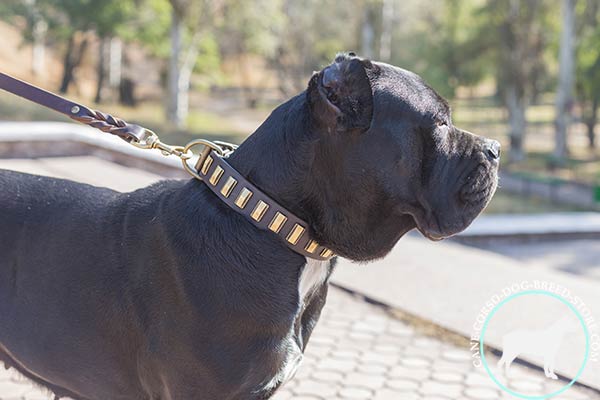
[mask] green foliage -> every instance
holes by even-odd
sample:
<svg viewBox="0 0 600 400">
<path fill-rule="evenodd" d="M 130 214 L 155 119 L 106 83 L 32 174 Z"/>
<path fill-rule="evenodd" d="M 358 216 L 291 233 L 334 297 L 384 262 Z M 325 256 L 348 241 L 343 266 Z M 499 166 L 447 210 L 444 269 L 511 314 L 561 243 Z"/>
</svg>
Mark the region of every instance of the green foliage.
<svg viewBox="0 0 600 400">
<path fill-rule="evenodd" d="M 588 7 L 584 7 L 585 3 L 577 10 L 579 19 L 582 23 L 576 54 L 577 59 L 576 66 L 576 88 L 579 99 L 584 102 L 588 102 L 600 98 L 600 25 L 599 21 L 600 15 L 600 8 L 595 2 L 589 1 Z"/>
<path fill-rule="evenodd" d="M 530 101 L 535 99 L 541 91 L 547 88 L 557 68 L 556 55 L 558 48 L 558 30 L 560 26 L 560 15 L 556 12 L 560 7 L 559 0 L 486 0 L 474 13 L 475 28 L 472 32 L 469 45 L 473 50 L 473 54 L 487 74 L 495 79 L 500 94 L 508 82 L 514 84 L 522 93 L 518 96 L 522 96 Z"/>
<path fill-rule="evenodd" d="M 207 80 L 218 80 L 217 72 L 223 57 L 250 53 L 265 58 L 282 73 L 282 81 L 289 78 L 304 83 L 308 74 L 330 62 L 337 52 L 361 49 L 361 29 L 365 22 L 365 10 L 372 10 L 372 22 L 375 26 L 375 46 L 379 46 L 382 29 L 381 13 L 385 1 L 393 3 L 395 10 L 392 33 L 392 63 L 416 71 L 443 95 L 452 97 L 459 86 L 474 86 L 486 79 L 495 79 L 500 92 L 508 80 L 517 79 L 533 98 L 537 93 L 553 88 L 557 67 L 556 57 L 560 27 L 560 0 L 440 0 L 429 2 L 418 0 L 349 0 L 342 2 L 326 0 L 259 0 L 253 1 L 215 0 L 1 0 L 0 5 L 0 19 L 13 22 L 19 16 L 30 22 L 23 38 L 31 40 L 31 21 L 42 17 L 48 24 L 48 38 L 55 42 L 64 41 L 76 31 L 95 31 L 98 36 L 118 36 L 127 41 L 140 43 L 150 54 L 163 59 L 168 58 L 170 51 L 169 33 L 173 8 L 185 18 L 184 47 L 191 42 L 196 32 L 200 32 L 197 72 L 206 76 Z M 600 32 L 597 0 L 582 0 L 577 3 L 578 22 L 577 75 L 578 97 L 585 100 L 600 92 Z M 520 49 L 518 68 L 510 67 L 510 50 Z M 518 4 L 518 13 L 511 17 L 509 9 Z"/>
<path fill-rule="evenodd" d="M 481 2 L 476 0 L 444 0 L 430 3 L 418 2 L 414 3 L 410 2 L 403 3 L 403 7 L 412 16 L 412 20 L 401 20 L 403 26 L 395 30 L 392 63 L 400 65 L 419 74 L 444 96 L 453 97 L 458 86 L 476 84 L 488 75 L 489 59 L 481 57 L 482 49 L 487 47 L 487 37 L 480 35 L 479 26 L 475 13 Z"/>
<path fill-rule="evenodd" d="M 24 16 L 26 17 L 31 9 L 31 6 L 28 6 L 25 2 L 17 0 L 7 0 L 0 2 L 0 20 L 11 22 L 15 16 Z"/>
<path fill-rule="evenodd" d="M 220 56 L 219 46 L 214 34 L 211 32 L 207 32 L 201 36 L 199 43 L 199 52 L 198 59 L 195 66 L 195 72 L 202 76 L 202 89 L 208 89 L 210 85 L 222 81 L 222 76 L 220 72 L 221 57 Z"/>
<path fill-rule="evenodd" d="M 28 22 L 28 28 L 24 35 L 26 39 L 31 39 L 31 31 L 33 19 L 38 18 L 43 19 L 48 25 L 48 35 L 57 40 L 64 40 L 77 31 L 83 31 L 94 30 L 100 37 L 119 34 L 126 35 L 126 23 L 133 18 L 136 10 L 134 0 L 30 0 L 26 1 L 14 0 L 9 0 L 0 4 L 0 18 L 9 21 L 19 16 L 26 18 Z"/>
<path fill-rule="evenodd" d="M 145 0 L 142 6 L 138 7 L 137 18 L 129 23 L 135 27 L 125 39 L 134 40 L 142 44 L 154 55 L 160 58 L 167 58 L 170 52 L 169 33 L 169 29 L 171 21 L 171 6 L 168 0 Z"/>
<path fill-rule="evenodd" d="M 276 40 L 276 50 L 269 59 L 270 63 L 278 73 L 280 89 L 286 95 L 294 94 L 304 89 L 310 73 L 330 63 L 338 52 L 358 50 L 358 34 L 360 27 L 360 12 L 363 0 L 350 0 L 343 2 L 312 0 L 300 1 L 285 0 L 281 12 L 283 21 L 273 33 Z"/>
<path fill-rule="evenodd" d="M 133 0 L 94 0 L 94 16 L 92 20 L 92 24 L 97 34 L 101 37 L 105 37 L 115 35 L 124 36 L 131 32 L 128 23 L 135 18 L 136 6 Z"/>
<path fill-rule="evenodd" d="M 224 8 L 223 25 L 222 30 L 223 34 L 227 36 L 228 40 L 239 53 L 245 52 L 264 56 L 268 57 L 274 54 L 278 42 L 278 38 L 276 32 L 280 30 L 284 20 L 281 10 L 281 2 L 278 0 L 257 0 L 253 1 L 233 1 L 227 2 Z"/>
</svg>

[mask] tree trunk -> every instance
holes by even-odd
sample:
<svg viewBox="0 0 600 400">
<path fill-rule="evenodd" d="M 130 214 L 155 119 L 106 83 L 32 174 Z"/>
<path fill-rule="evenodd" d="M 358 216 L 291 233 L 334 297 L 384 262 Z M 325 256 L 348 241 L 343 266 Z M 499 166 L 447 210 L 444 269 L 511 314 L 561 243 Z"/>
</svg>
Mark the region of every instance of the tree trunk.
<svg viewBox="0 0 600 400">
<path fill-rule="evenodd" d="M 185 125 L 185 119 L 187 111 L 182 109 L 180 102 L 183 98 L 180 94 L 180 62 L 182 47 L 182 40 L 184 23 L 182 18 L 173 8 L 171 16 L 172 16 L 170 33 L 171 47 L 171 51 L 169 63 L 168 90 L 167 120 L 178 128 L 183 128 Z"/>
<path fill-rule="evenodd" d="M 585 124 L 587 129 L 588 145 L 589 149 L 594 149 L 596 145 L 595 140 L 595 127 L 597 120 L 597 111 L 599 104 L 599 99 L 594 94 L 594 99 L 593 99 L 591 108 L 590 113 L 585 120 Z"/>
<path fill-rule="evenodd" d="M 383 0 L 382 11 L 382 28 L 380 40 L 380 59 L 386 62 L 390 62 L 392 54 L 392 45 L 395 10 L 395 0 Z"/>
<path fill-rule="evenodd" d="M 112 88 L 118 88 L 120 85 L 122 73 L 122 49 L 123 45 L 121 39 L 117 37 L 113 37 L 110 39 L 109 50 L 109 83 Z"/>
<path fill-rule="evenodd" d="M 47 30 L 47 22 L 40 17 L 37 17 L 34 22 L 32 32 L 33 39 L 32 54 L 32 72 L 34 76 L 43 77 L 45 74 L 45 42 Z"/>
<path fill-rule="evenodd" d="M 85 37 L 80 41 L 79 45 L 76 44 L 75 33 L 73 33 L 69 38 L 63 64 L 64 64 L 63 75 L 59 91 L 61 93 L 66 93 L 70 84 L 74 81 L 74 71 L 79 65 L 87 48 L 89 38 Z"/>
<path fill-rule="evenodd" d="M 243 82 L 242 91 L 245 101 L 246 106 L 251 109 L 255 109 L 257 107 L 259 98 L 258 93 L 258 89 L 254 87 L 255 83 L 252 78 L 252 65 L 248 58 L 246 50 L 240 48 L 237 52 L 238 56 L 237 58 L 239 67 L 240 77 Z"/>
<path fill-rule="evenodd" d="M 363 20 L 361 32 L 361 52 L 360 56 L 366 58 L 370 59 L 374 58 L 375 54 L 375 28 L 372 17 L 371 12 L 371 7 L 365 5 L 363 13 Z"/>
<path fill-rule="evenodd" d="M 75 43 L 74 33 L 68 39 L 67 47 L 64 58 L 63 63 L 63 75 L 60 86 L 59 91 L 61 93 L 66 93 L 69 85 L 72 80 L 73 76 L 73 67 L 72 60 Z"/>
<path fill-rule="evenodd" d="M 97 72 L 97 83 L 95 99 L 94 101 L 97 103 L 101 103 L 103 100 L 104 88 L 104 84 L 106 73 L 106 56 L 107 44 L 108 42 L 106 38 L 100 38 L 99 48 L 96 74 Z"/>
<path fill-rule="evenodd" d="M 517 162 L 524 160 L 524 152 L 523 145 L 526 128 L 526 108 L 525 99 L 521 96 L 519 96 L 520 91 L 512 83 L 505 88 L 505 101 L 508 112 L 508 117 L 510 129 L 509 135 L 510 139 L 511 155 L 510 160 Z"/>
<path fill-rule="evenodd" d="M 181 65 L 179 73 L 178 90 L 178 101 L 180 114 L 179 117 L 185 125 L 189 111 L 189 92 L 191 84 L 191 77 L 198 57 L 200 33 L 195 33 L 185 55 L 183 63 Z"/>
<path fill-rule="evenodd" d="M 555 146 L 554 155 L 558 162 L 563 163 L 568 154 L 567 137 L 568 129 L 571 117 L 571 111 L 573 103 L 573 99 L 572 95 L 574 86 L 575 48 L 575 0 L 562 0 L 562 27 L 559 58 L 559 73 L 556 102 L 555 137 Z"/>
<path fill-rule="evenodd" d="M 197 60 L 200 35 L 198 32 L 194 33 L 191 43 L 186 51 L 182 61 L 182 54 L 183 48 L 182 39 L 184 27 L 184 20 L 174 8 L 172 12 L 171 33 L 171 54 L 169 64 L 167 117 L 170 123 L 180 129 L 185 128 L 187 120 L 189 108 L 189 91 L 192 73 Z"/>
</svg>

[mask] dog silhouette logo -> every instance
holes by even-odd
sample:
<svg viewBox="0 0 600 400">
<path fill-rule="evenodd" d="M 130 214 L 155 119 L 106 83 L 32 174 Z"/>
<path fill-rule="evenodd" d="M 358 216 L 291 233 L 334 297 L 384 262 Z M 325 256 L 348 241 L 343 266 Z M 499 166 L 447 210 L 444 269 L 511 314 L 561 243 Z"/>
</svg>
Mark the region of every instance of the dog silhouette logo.
<svg viewBox="0 0 600 400">
<path fill-rule="evenodd" d="M 539 356 L 543 358 L 544 373 L 546 377 L 554 380 L 558 379 L 557 375 L 554 373 L 556 357 L 565 336 L 578 331 L 578 325 L 570 316 L 565 316 L 544 329 L 517 329 L 509 332 L 503 336 L 502 347 L 502 355 L 497 365 L 500 368 L 504 367 L 505 376 L 508 377 L 510 367 L 512 363 L 519 355 L 524 354 L 532 356 Z"/>
</svg>

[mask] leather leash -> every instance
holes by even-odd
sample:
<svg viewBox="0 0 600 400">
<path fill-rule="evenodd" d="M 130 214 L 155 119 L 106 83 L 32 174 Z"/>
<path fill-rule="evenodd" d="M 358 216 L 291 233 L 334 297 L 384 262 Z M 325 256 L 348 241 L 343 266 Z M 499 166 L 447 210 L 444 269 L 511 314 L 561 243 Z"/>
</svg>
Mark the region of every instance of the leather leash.
<svg viewBox="0 0 600 400">
<path fill-rule="evenodd" d="M 332 250 L 321 245 L 311 237 L 307 223 L 279 204 L 250 182 L 230 165 L 225 160 L 238 146 L 229 143 L 217 141 L 213 142 L 201 139 L 195 140 L 184 146 L 173 146 L 162 143 L 154 132 L 138 125 L 128 123 L 123 120 L 87 107 L 0 72 L 0 88 L 38 104 L 49 108 L 65 115 L 74 120 L 88 125 L 110 134 L 115 135 L 135 146 L 144 149 L 159 149 L 164 156 L 174 155 L 180 158 L 184 169 L 194 177 L 205 183 L 212 192 L 233 210 L 243 215 L 259 229 L 271 231 L 282 239 L 288 247 L 303 256 L 323 261 L 331 259 L 335 255 Z M 204 146 L 197 159 L 194 168 L 187 162 L 195 157 L 191 150 L 196 146 Z"/>
<path fill-rule="evenodd" d="M 148 133 L 146 129 L 137 125 L 129 124 L 122 120 L 101 112 L 92 110 L 82 105 L 76 103 L 0 72 L 0 88 L 38 104 L 42 105 L 65 115 L 72 119 L 117 136 L 129 142 L 143 142 L 147 137 Z"/>
</svg>

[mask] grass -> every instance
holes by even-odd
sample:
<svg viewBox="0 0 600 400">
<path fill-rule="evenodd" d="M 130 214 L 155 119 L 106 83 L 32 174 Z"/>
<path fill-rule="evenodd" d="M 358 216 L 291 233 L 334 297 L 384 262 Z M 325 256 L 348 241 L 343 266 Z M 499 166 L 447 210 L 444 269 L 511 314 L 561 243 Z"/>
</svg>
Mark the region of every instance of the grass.
<svg viewBox="0 0 600 400">
<path fill-rule="evenodd" d="M 575 181 L 596 186 L 600 184 L 600 157 L 594 152 L 577 152 L 573 151 L 567 159 L 558 164 L 552 154 L 544 152 L 528 152 L 526 159 L 523 161 L 505 166 L 505 170 L 525 175 L 529 175 L 537 179 L 546 180 L 550 180 Z"/>
<path fill-rule="evenodd" d="M 545 200 L 533 197 L 525 197 L 508 193 L 499 189 L 484 212 L 486 214 L 533 214 L 551 212 L 581 211 L 583 209 L 573 206 L 552 203 Z"/>
<path fill-rule="evenodd" d="M 570 128 L 568 137 L 570 154 L 567 159 L 559 162 L 553 157 L 555 109 L 551 97 L 543 96 L 541 104 L 530 106 L 527 111 L 527 118 L 528 122 L 525 140 L 525 148 L 526 156 L 523 161 L 511 162 L 510 146 L 508 135 L 507 113 L 489 97 L 458 99 L 451 102 L 455 109 L 454 116 L 455 125 L 478 134 L 493 138 L 500 141 L 503 146 L 502 168 L 506 171 L 532 175 L 545 180 L 555 179 L 575 181 L 592 185 L 600 185 L 600 150 L 588 148 L 585 127 L 575 119 Z"/>
</svg>

